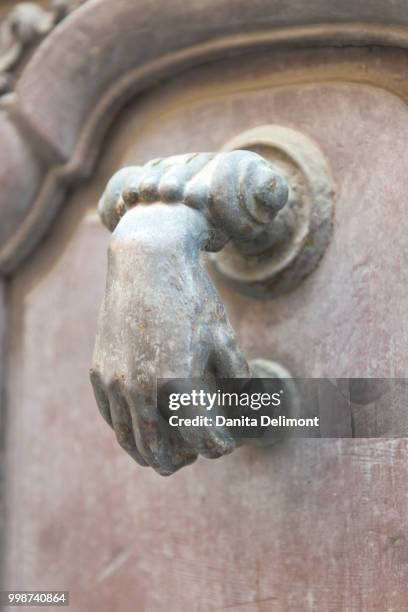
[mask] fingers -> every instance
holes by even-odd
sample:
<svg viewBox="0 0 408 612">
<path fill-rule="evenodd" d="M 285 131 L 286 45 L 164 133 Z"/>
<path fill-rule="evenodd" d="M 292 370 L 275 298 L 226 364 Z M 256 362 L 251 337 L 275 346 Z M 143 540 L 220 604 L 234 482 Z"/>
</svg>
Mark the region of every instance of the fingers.
<svg viewBox="0 0 408 612">
<path fill-rule="evenodd" d="M 169 168 L 162 178 L 159 187 L 162 200 L 168 202 L 181 202 L 185 201 L 186 190 L 189 189 L 188 184 L 204 167 L 213 156 L 210 154 L 194 154 L 188 159 L 187 163 L 177 164 Z M 188 205 L 194 208 L 199 208 L 196 197 L 194 202 L 190 200 Z"/>
<path fill-rule="evenodd" d="M 90 376 L 96 400 L 101 414 L 105 420 L 114 430 L 119 444 L 139 465 L 145 466 L 147 465 L 137 450 L 134 440 L 129 411 L 116 392 L 111 391 L 110 398 L 105 391 L 101 380 L 98 374 L 93 370 L 91 370 Z"/>
<path fill-rule="evenodd" d="M 236 240 L 249 239 L 259 234 L 273 219 L 288 200 L 288 185 L 281 172 L 260 156 L 250 151 L 233 151 L 228 153 L 195 153 L 152 160 L 142 167 L 137 166 L 124 168 L 118 171 L 109 182 L 99 203 L 98 209 L 104 224 L 112 231 L 122 216 L 132 207 L 139 203 L 146 204 L 155 202 L 170 203 L 182 203 L 191 208 L 204 210 L 210 221 L 217 228 L 222 227 L 224 236 L 219 238 L 220 245 L 213 249 L 218 251 L 230 236 Z"/>
<path fill-rule="evenodd" d="M 233 330 L 227 325 L 223 325 L 215 334 L 213 347 L 209 362 L 213 375 L 215 379 L 221 379 L 240 378 L 244 379 L 243 383 L 249 379 L 250 375 L 249 366 L 236 341 Z M 218 427 L 208 430 L 203 429 L 201 444 L 207 444 L 207 448 L 200 446 L 200 453 L 204 456 L 212 458 L 219 457 L 232 451 L 241 444 L 241 440 L 234 438 L 226 427 Z M 223 407 L 214 406 L 211 413 L 215 419 L 218 414 L 223 414 Z M 188 430 L 184 435 L 188 435 Z M 193 442 L 190 438 L 189 443 Z"/>
<path fill-rule="evenodd" d="M 98 374 L 91 370 L 91 379 L 99 409 L 106 422 L 113 428 L 119 445 L 141 466 L 151 466 L 155 471 L 164 476 L 172 474 L 181 468 L 194 462 L 199 454 L 208 458 L 217 458 L 230 453 L 236 448 L 237 443 L 225 428 L 208 425 L 204 427 L 189 427 L 182 425 L 177 428 L 171 428 L 162 416 L 158 414 L 156 408 L 141 395 L 133 396 L 131 401 L 121 381 L 116 380 L 109 384 L 107 393 Z M 198 406 L 196 415 L 208 416 L 208 412 L 204 406 Z"/>
<path fill-rule="evenodd" d="M 233 330 L 223 327 L 223 329 L 217 331 L 214 340 L 214 346 L 212 356 L 212 360 L 216 378 L 246 378 L 250 377 L 250 371 L 248 363 L 245 358 L 238 345 Z"/>
<path fill-rule="evenodd" d="M 141 394 L 129 393 L 127 397 L 129 405 L 135 441 L 139 452 L 147 464 L 161 475 L 166 476 L 172 474 L 182 467 L 191 463 L 197 458 L 197 454 L 176 432 L 172 432 L 168 424 L 158 412 L 155 406 Z"/>
<path fill-rule="evenodd" d="M 123 199 L 128 206 L 133 206 L 140 202 L 148 203 L 149 202 L 159 201 L 158 186 L 161 177 L 165 169 L 165 165 L 161 159 L 155 160 L 144 166 L 143 171 L 132 180 L 123 194 Z"/>
<path fill-rule="evenodd" d="M 216 424 L 217 408 L 215 402 L 209 411 L 207 405 L 196 403 L 179 410 L 177 427 L 180 437 L 187 445 L 195 450 L 199 454 L 207 458 L 217 458 L 230 453 L 236 448 L 236 442 L 227 429 Z M 215 388 L 210 381 L 204 383 L 203 379 L 200 379 L 199 388 L 210 396 L 214 396 Z M 190 419 L 198 416 L 200 424 L 195 427 L 185 423 L 184 419 Z M 188 383 L 185 390 L 187 393 L 192 390 Z"/>
<path fill-rule="evenodd" d="M 144 466 L 148 465 L 138 450 L 135 441 L 132 421 L 129 407 L 123 394 L 118 381 L 114 381 L 109 388 L 109 399 L 111 410 L 112 425 L 115 432 L 118 443 L 139 465 Z"/>
<path fill-rule="evenodd" d="M 128 401 L 128 393 L 121 379 L 115 379 L 108 385 L 104 385 L 97 371 L 91 370 L 90 376 L 97 404 L 101 414 L 107 423 L 113 428 L 119 445 L 141 466 L 150 466 L 161 475 L 168 475 L 172 474 L 182 467 L 194 462 L 198 455 L 183 439 L 177 430 L 171 430 L 168 424 L 157 412 L 155 407 L 151 405 L 140 395 L 133 401 Z"/>
<path fill-rule="evenodd" d="M 90 372 L 90 378 L 94 392 L 95 398 L 100 412 L 105 421 L 112 427 L 113 427 L 108 397 L 104 390 L 102 382 L 99 376 L 95 370 L 91 369 Z"/>
<path fill-rule="evenodd" d="M 141 173 L 136 173 L 133 179 L 128 184 L 122 195 L 124 202 L 128 207 L 133 206 L 140 202 L 143 203 L 162 202 L 166 203 L 181 202 L 184 200 L 184 194 L 186 187 L 189 182 L 208 162 L 214 156 L 210 154 L 200 154 L 195 153 L 154 160 L 145 165 Z"/>
<path fill-rule="evenodd" d="M 103 223 L 110 231 L 114 230 L 121 217 L 125 214 L 127 207 L 122 197 L 122 193 L 126 188 L 130 181 L 135 179 L 135 176 L 139 175 L 141 171 L 140 167 L 135 166 L 133 167 L 125 167 L 115 173 L 108 183 L 98 204 L 98 211 Z"/>
<path fill-rule="evenodd" d="M 195 427 L 181 425 L 178 427 L 180 435 L 185 442 L 196 450 L 197 453 L 209 459 L 214 459 L 231 453 L 237 447 L 237 443 L 229 433 L 226 428 L 218 426 L 213 422 L 212 424 Z M 205 408 L 201 409 L 197 408 L 194 415 L 215 419 L 215 411 L 210 418 Z"/>
</svg>

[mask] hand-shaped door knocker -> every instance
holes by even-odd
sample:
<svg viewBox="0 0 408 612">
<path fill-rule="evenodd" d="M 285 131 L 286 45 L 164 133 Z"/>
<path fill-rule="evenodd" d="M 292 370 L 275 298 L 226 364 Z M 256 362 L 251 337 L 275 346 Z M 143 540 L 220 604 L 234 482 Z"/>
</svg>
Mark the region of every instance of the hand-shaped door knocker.
<svg viewBox="0 0 408 612">
<path fill-rule="evenodd" d="M 117 172 L 109 182 L 99 203 L 99 213 L 104 224 L 113 232 L 109 247 L 106 292 L 100 313 L 91 374 L 91 380 L 101 414 L 113 429 L 121 446 L 141 465 L 149 465 L 162 475 L 168 475 L 195 460 L 199 454 L 212 458 L 230 453 L 237 445 L 237 441 L 225 427 L 199 427 L 192 435 L 170 426 L 158 409 L 156 399 L 158 378 L 205 378 L 208 372 L 219 378 L 247 378 L 255 373 L 260 376 L 280 376 L 279 365 L 260 360 L 251 367 L 240 350 L 222 302 L 201 262 L 200 252 L 218 253 L 229 243 L 240 256 L 254 257 L 261 248 L 266 234 L 273 234 L 274 220 L 288 201 L 289 187 L 283 172 L 255 152 L 243 150 L 229 152 L 189 154 L 154 160 L 141 167 L 127 167 Z"/>
</svg>

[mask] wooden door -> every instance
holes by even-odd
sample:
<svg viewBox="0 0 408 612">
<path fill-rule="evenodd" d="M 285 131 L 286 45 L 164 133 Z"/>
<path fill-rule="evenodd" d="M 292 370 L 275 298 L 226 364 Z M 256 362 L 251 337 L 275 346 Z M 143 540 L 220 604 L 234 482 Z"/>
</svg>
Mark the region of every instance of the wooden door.
<svg viewBox="0 0 408 612">
<path fill-rule="evenodd" d="M 159 612 L 164 611 L 327 612 L 402 611 L 408 608 L 408 512 L 406 439 L 293 440 L 269 449 L 243 448 L 217 461 L 202 459 L 167 479 L 137 465 L 122 451 L 98 412 L 88 378 L 98 308 L 104 291 L 109 234 L 100 224 L 95 207 L 109 177 L 121 166 L 146 163 L 151 158 L 193 151 L 217 151 L 246 129 L 279 124 L 299 131 L 316 142 L 326 159 L 333 179 L 335 208 L 332 238 L 318 268 L 291 292 L 266 301 L 243 296 L 215 280 L 246 357 L 276 359 L 299 377 L 406 377 L 408 328 L 404 316 L 408 306 L 407 236 L 408 224 L 406 213 L 408 116 L 404 78 L 408 65 L 406 50 L 395 47 L 293 48 L 252 50 L 235 57 L 218 59 L 157 84 L 131 100 L 116 118 L 100 150 L 99 161 L 83 184 L 75 188 L 36 251 L 7 278 L 7 369 L 5 378 L 7 413 L 5 436 L 7 531 L 4 544 L 4 589 L 69 590 L 72 610 Z"/>
</svg>

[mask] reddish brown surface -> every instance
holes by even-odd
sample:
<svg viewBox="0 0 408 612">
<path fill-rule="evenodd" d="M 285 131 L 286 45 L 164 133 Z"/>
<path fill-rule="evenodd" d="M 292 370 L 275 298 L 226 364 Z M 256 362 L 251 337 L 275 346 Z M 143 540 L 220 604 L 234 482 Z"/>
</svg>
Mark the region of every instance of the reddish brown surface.
<svg viewBox="0 0 408 612">
<path fill-rule="evenodd" d="M 8 445 L 8 504 L 9 512 L 7 588 L 70 589 L 73 611 L 124 612 L 297 611 L 346 612 L 401 610 L 407 609 L 408 543 L 407 441 L 403 440 L 300 441 L 265 451 L 243 449 L 219 461 L 202 460 L 167 480 L 137 466 L 117 447 L 113 436 L 97 412 L 87 375 L 94 335 L 96 314 L 104 287 L 107 235 L 92 212 L 81 217 L 88 207 L 95 204 L 107 178 L 119 166 L 177 152 L 216 149 L 239 131 L 265 123 L 278 123 L 304 131 L 319 143 L 330 162 L 336 185 L 336 219 L 333 240 L 318 270 L 296 292 L 273 301 L 257 302 L 223 290 L 223 296 L 247 356 L 276 358 L 298 375 L 374 376 L 407 375 L 407 323 L 406 217 L 408 114 L 404 102 L 384 90 L 352 84 L 327 83 L 275 88 L 245 86 L 246 93 L 193 93 L 205 76 L 205 69 L 190 87 L 187 79 L 139 103 L 118 125 L 93 185 L 77 193 L 50 239 L 13 282 Z M 238 70 L 242 90 L 253 74 L 242 63 Z M 225 68 L 221 80 L 232 80 L 234 70 Z"/>
<path fill-rule="evenodd" d="M 16 85 L 16 95 L 6 96 L 0 116 L 0 134 L 4 153 L 0 167 L 0 213 L 2 224 L 0 235 L 0 274 L 14 273 L 20 264 L 40 243 L 65 199 L 68 189 L 92 174 L 96 157 L 107 130 L 125 103 L 161 81 L 189 68 L 238 53 L 249 54 L 256 50 L 270 50 L 317 47 L 344 48 L 365 47 L 369 54 L 376 49 L 408 48 L 408 17 L 405 0 L 368 0 L 357 2 L 353 0 L 315 0 L 306 3 L 301 0 L 264 0 L 235 2 L 232 10 L 230 0 L 167 0 L 165 4 L 159 0 L 90 0 L 79 0 L 69 5 L 84 4 L 60 23 L 44 40 L 24 67 Z M 369 79 L 366 62 L 358 66 L 364 83 Z M 397 82 L 400 89 L 405 88 L 405 76 Z M 19 193 L 17 215 L 15 199 L 15 193 Z"/>
</svg>

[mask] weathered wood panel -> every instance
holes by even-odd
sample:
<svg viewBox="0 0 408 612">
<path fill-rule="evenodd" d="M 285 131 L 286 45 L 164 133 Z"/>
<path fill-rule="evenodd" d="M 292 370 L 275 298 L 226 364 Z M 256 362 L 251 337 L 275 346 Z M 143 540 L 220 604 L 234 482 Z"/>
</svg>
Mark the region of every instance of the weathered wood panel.
<svg viewBox="0 0 408 612">
<path fill-rule="evenodd" d="M 12 352 L 10 356 L 8 456 L 9 473 L 8 588 L 70 588 L 73 610 L 169 612 L 230 610 L 254 612 L 311 611 L 346 612 L 404 610 L 407 604 L 408 544 L 407 440 L 307 440 L 284 444 L 270 450 L 242 449 L 218 462 L 202 460 L 167 480 L 137 466 L 116 445 L 114 437 L 97 412 L 87 375 L 94 335 L 96 314 L 104 286 L 107 235 L 91 211 L 108 177 L 120 166 L 178 152 L 216 149 L 239 131 L 265 123 L 278 123 L 302 130 L 317 141 L 329 159 L 336 185 L 336 222 L 333 240 L 318 270 L 297 291 L 273 301 L 257 302 L 224 290 L 222 294 L 247 356 L 277 358 L 299 375 L 406 375 L 407 299 L 406 237 L 408 230 L 404 195 L 407 191 L 407 107 L 400 98 L 380 88 L 328 81 L 284 86 L 270 83 L 279 64 L 289 80 L 299 66 L 313 66 L 313 51 L 297 57 L 283 55 L 275 60 L 254 56 L 249 62 L 220 64 L 217 74 L 207 67 L 142 100 L 120 119 L 107 145 L 105 158 L 92 184 L 76 193 L 49 240 L 12 283 Z M 349 65 L 355 52 L 338 51 L 338 59 Z"/>
</svg>

